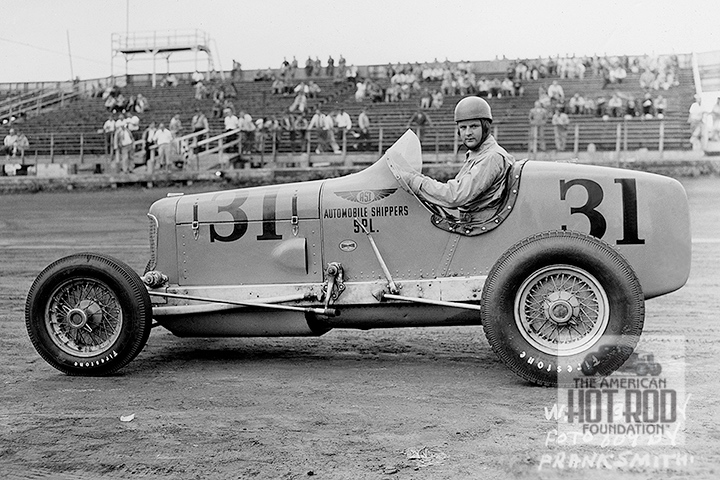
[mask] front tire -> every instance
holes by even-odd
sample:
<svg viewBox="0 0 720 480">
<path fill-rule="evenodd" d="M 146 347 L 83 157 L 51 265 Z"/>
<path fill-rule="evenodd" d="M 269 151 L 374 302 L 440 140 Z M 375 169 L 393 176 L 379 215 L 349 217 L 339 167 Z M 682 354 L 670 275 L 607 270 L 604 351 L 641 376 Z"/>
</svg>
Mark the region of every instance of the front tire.
<svg viewBox="0 0 720 480">
<path fill-rule="evenodd" d="M 483 291 L 481 312 L 483 325 L 490 345 L 503 362 L 514 372 L 530 382 L 545 386 L 572 385 L 574 378 L 589 375 L 607 376 L 620 367 L 631 354 L 642 331 L 644 320 L 644 299 L 638 279 L 629 263 L 614 249 L 597 238 L 575 232 L 553 231 L 532 236 L 511 247 L 496 263 L 488 275 Z M 588 368 L 588 355 L 593 357 L 592 368 Z"/>
<path fill-rule="evenodd" d="M 41 357 L 53 367 L 69 375 L 99 376 L 112 374 L 134 359 L 146 343 L 151 330 L 152 308 L 148 292 L 138 275 L 126 264 L 109 256 L 91 253 L 80 253 L 57 260 L 41 272 L 30 289 L 26 303 L 26 326 L 31 342 Z"/>
</svg>

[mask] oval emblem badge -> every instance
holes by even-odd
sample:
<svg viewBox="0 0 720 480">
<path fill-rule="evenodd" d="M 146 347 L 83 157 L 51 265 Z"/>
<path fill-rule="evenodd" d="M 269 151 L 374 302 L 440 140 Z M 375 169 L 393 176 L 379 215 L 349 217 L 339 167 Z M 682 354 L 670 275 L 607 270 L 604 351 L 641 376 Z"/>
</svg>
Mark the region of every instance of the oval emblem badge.
<svg viewBox="0 0 720 480">
<path fill-rule="evenodd" d="M 344 252 L 350 252 L 354 251 L 357 247 L 357 243 L 355 241 L 351 240 L 343 240 L 339 245 L 339 249 Z"/>
</svg>

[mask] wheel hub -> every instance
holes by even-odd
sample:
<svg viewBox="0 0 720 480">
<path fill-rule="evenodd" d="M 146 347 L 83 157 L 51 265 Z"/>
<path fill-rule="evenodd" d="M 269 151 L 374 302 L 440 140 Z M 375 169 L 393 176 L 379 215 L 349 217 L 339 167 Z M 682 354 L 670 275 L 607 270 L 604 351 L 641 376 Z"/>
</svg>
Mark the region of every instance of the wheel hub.
<svg viewBox="0 0 720 480">
<path fill-rule="evenodd" d="M 87 323 L 87 316 L 84 311 L 78 308 L 73 308 L 67 313 L 66 318 L 71 327 L 79 329 L 84 327 Z"/>
<path fill-rule="evenodd" d="M 558 324 L 565 324 L 571 321 L 579 312 L 579 300 L 573 295 L 566 291 L 558 291 L 550 294 L 545 300 L 543 305 L 545 317 L 553 321 Z"/>
</svg>

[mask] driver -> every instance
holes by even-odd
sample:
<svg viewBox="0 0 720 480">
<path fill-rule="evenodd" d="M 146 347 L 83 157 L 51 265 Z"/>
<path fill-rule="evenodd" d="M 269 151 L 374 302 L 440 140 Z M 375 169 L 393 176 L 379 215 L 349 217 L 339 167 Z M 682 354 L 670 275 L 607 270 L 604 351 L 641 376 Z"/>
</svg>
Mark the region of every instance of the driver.
<svg viewBox="0 0 720 480">
<path fill-rule="evenodd" d="M 498 144 L 490 132 L 492 117 L 490 106 L 484 99 L 476 96 L 469 96 L 460 100 L 455 107 L 454 116 L 460 138 L 467 149 L 465 161 L 455 178 L 443 183 L 410 169 L 401 169 L 400 174 L 409 187 L 420 197 L 430 203 L 452 209 L 458 209 L 461 222 L 482 222 L 494 215 L 503 195 L 508 171 L 515 162 L 514 157 Z"/>
</svg>

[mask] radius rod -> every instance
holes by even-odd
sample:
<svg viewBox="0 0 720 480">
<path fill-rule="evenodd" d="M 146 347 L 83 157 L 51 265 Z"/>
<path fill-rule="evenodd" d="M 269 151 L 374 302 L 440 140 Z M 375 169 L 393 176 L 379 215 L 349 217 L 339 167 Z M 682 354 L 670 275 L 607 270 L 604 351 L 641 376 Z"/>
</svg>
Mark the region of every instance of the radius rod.
<svg viewBox="0 0 720 480">
<path fill-rule="evenodd" d="M 156 292 L 149 291 L 148 293 L 153 296 L 182 299 L 203 302 L 215 303 L 253 307 L 302 312 L 331 317 L 339 316 L 339 310 L 332 308 L 323 308 L 301 307 L 265 303 L 261 303 L 220 299 L 168 293 Z"/>
</svg>

